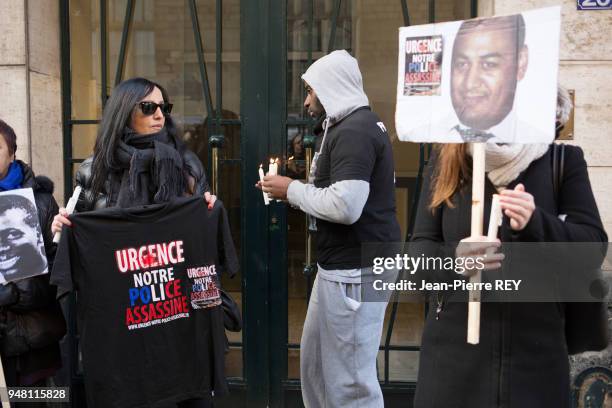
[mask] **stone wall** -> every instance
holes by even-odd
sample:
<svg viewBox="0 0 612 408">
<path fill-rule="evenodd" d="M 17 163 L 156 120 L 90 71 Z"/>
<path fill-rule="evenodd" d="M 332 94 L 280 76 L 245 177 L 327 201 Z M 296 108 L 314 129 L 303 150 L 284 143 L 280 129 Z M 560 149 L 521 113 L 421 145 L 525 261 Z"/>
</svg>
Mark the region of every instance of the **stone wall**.
<svg viewBox="0 0 612 408">
<path fill-rule="evenodd" d="M 17 157 L 31 164 L 36 173 L 46 175 L 55 181 L 55 196 L 58 202 L 63 202 L 63 192 L 61 102 L 59 35 L 59 3 L 55 0 L 0 0 L 0 84 L 0 117 L 12 126 L 16 131 L 18 144 Z"/>
</svg>

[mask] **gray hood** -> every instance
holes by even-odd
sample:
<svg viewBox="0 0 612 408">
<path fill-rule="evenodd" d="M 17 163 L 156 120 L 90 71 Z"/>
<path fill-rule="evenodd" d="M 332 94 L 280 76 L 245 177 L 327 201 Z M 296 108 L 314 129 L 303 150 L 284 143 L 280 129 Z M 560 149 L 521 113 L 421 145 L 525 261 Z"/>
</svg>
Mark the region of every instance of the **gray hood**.
<svg viewBox="0 0 612 408">
<path fill-rule="evenodd" d="M 313 88 L 325 110 L 330 126 L 338 122 L 358 108 L 369 105 L 368 99 L 363 89 L 363 83 L 357 60 L 344 50 L 337 50 L 315 61 L 302 76 L 303 80 Z"/>
</svg>

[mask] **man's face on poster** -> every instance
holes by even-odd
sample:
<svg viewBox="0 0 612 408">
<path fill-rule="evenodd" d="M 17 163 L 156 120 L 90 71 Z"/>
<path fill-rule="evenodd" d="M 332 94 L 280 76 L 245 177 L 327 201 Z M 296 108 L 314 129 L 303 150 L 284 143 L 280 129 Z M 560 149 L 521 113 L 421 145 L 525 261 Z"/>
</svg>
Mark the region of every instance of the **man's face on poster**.
<svg viewBox="0 0 612 408">
<path fill-rule="evenodd" d="M 475 129 L 486 130 L 500 123 L 510 112 L 513 106 L 517 82 L 522 79 L 526 71 L 528 54 L 526 46 L 517 45 L 517 29 L 513 24 L 502 23 L 488 25 L 482 24 L 465 30 L 460 29 L 455 41 L 453 49 L 451 77 L 451 96 L 454 109 L 460 121 L 465 125 Z"/>
<path fill-rule="evenodd" d="M 39 238 L 37 229 L 24 221 L 29 215 L 25 209 L 17 207 L 12 208 L 0 213 L 0 273 L 4 276 L 6 280 L 11 280 L 17 274 L 34 274 L 40 272 L 44 266 L 44 261 L 39 249 Z"/>
</svg>

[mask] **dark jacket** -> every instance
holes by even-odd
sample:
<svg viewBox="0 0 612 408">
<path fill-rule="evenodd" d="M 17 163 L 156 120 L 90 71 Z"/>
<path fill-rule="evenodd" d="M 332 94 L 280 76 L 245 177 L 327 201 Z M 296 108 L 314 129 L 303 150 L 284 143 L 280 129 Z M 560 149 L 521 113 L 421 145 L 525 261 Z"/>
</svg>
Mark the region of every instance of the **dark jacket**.
<svg viewBox="0 0 612 408">
<path fill-rule="evenodd" d="M 114 207 L 117 203 L 108 201 L 108 195 L 104 192 L 100 193 L 94 200 L 92 189 L 92 168 L 93 156 L 83 161 L 76 174 L 76 184 L 82 187 L 82 191 L 79 198 L 76 208 L 77 212 L 87 211 L 109 207 Z M 202 164 L 197 156 L 191 150 L 186 150 L 183 156 L 188 180 L 189 195 L 201 195 L 210 190 Z M 108 179 L 105 190 L 110 192 L 110 187 L 109 183 L 116 182 Z"/>
<path fill-rule="evenodd" d="M 0 319 L 1 325 L 0 338 L 2 360 L 8 385 L 29 385 L 52 375 L 61 365 L 59 342 L 66 332 L 66 325 L 59 305 L 56 300 L 56 288 L 49 284 L 49 273 L 0 286 Z M 23 188 L 33 188 L 40 226 L 42 230 L 49 271 L 52 269 L 56 248 L 52 241 L 51 226 L 54 216 L 58 211 L 58 206 L 52 195 L 53 183 L 47 177 L 36 177 L 28 165 L 19 161 L 24 173 Z"/>
<path fill-rule="evenodd" d="M 569 406 L 569 366 L 564 330 L 564 314 L 560 303 L 482 303 L 480 345 L 469 345 L 466 341 L 468 304 L 461 302 L 444 302 L 446 293 L 432 293 L 423 335 L 415 407 L 472 408 L 476 407 L 561 408 Z M 607 237 L 602 225 L 590 184 L 583 154 L 579 147 L 567 146 L 563 184 L 559 194 L 559 210 L 553 192 L 551 156 L 551 149 L 542 157 L 535 161 L 508 186 L 512 190 L 520 181 L 535 198 L 536 209 L 525 229 L 517 233 L 510 229 L 508 217 L 504 217 L 500 233 L 502 242 L 607 242 Z M 435 161 L 433 156 L 426 173 L 412 240 L 422 244 L 431 241 L 448 243 L 457 242 L 470 235 L 471 183 L 466 182 L 453 197 L 454 208 L 441 205 L 433 214 L 428 207 L 431 195 L 430 175 Z M 487 178 L 485 189 L 485 220 L 489 219 L 490 203 L 494 187 Z M 565 223 L 557 217 L 558 213 L 567 215 Z"/>
<path fill-rule="evenodd" d="M 364 205 L 357 219 L 348 224 L 330 221 L 318 218 L 316 224 L 317 263 L 326 270 L 343 270 L 367 267 L 370 262 L 364 262 L 361 255 L 363 243 L 385 243 L 398 242 L 402 239 L 400 229 L 396 216 L 395 187 L 392 145 L 379 117 L 366 105 L 355 110 L 328 128 L 326 137 L 324 129 L 315 129 L 316 134 L 321 136 L 317 146 L 320 153 L 316 162 L 316 173 L 313 184 L 318 188 L 328 188 L 337 183 L 357 180 L 367 182 L 370 190 L 363 196 L 354 192 L 345 198 L 348 202 L 364 200 Z"/>
</svg>

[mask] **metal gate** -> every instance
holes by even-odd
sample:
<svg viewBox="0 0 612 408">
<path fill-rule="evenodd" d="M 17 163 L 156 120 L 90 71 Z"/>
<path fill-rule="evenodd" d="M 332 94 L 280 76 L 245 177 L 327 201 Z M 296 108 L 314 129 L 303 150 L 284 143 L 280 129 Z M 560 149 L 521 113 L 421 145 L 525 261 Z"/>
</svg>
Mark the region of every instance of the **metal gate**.
<svg viewBox="0 0 612 408">
<path fill-rule="evenodd" d="M 61 34 L 64 148 L 66 196 L 72 191 L 75 168 L 91 153 L 102 109 L 114 85 L 131 76 L 146 76 L 168 87 L 185 142 L 205 164 L 214 190 L 225 203 L 242 266 L 239 277 L 221 282 L 243 308 L 244 327 L 242 333 L 229 333 L 230 350 L 226 360 L 232 395 L 217 400 L 216 406 L 288 407 L 301 405 L 299 370 L 299 337 L 315 272 L 303 215 L 279 202 L 264 207 L 260 192 L 254 188 L 259 164 L 274 156 L 280 158 L 284 173 L 303 179 L 313 147 L 312 124 L 301 107 L 305 92 L 299 75 L 315 60 L 333 49 L 346 49 L 359 59 L 374 110 L 383 115 L 394 106 L 394 97 L 379 91 L 395 81 L 386 75 L 396 69 L 396 37 L 385 34 L 405 25 L 466 18 L 476 14 L 475 0 L 376 0 L 61 0 Z M 407 406 L 414 395 L 420 336 L 425 306 L 392 303 L 388 309 L 379 357 L 379 375 L 387 406 Z M 397 184 L 404 233 L 409 234 L 427 148 L 423 145 L 409 148 L 411 169 L 398 173 Z M 73 297 L 70 309 L 69 333 L 66 346 L 74 407 L 85 407 L 84 392 Z M 393 149 L 408 149 L 395 143 Z"/>
</svg>

